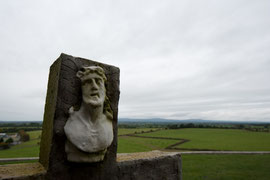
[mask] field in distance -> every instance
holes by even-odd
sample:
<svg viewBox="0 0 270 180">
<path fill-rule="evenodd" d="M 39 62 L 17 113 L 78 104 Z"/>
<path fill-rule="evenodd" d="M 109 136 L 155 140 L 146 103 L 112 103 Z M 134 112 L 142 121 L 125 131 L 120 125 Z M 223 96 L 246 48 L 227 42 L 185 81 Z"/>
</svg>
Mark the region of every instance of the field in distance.
<svg viewBox="0 0 270 180">
<path fill-rule="evenodd" d="M 229 151 L 227 150 L 234 151 L 270 151 L 270 132 L 253 132 L 245 130 L 231 129 L 222 129 L 192 128 L 183 128 L 185 129 L 169 130 L 164 130 L 158 131 L 151 133 L 141 134 L 138 136 L 155 137 L 182 138 L 190 141 L 181 144 L 176 146 L 177 149 L 182 150 L 222 150 Z"/>
<path fill-rule="evenodd" d="M 36 130 L 38 131 L 28 131 L 27 133 L 29 134 L 30 138 L 30 140 L 26 142 L 23 142 L 20 144 L 12 146 L 11 147 L 10 149 L 2 150 L 0 150 L 0 158 L 8 158 L 27 157 L 38 157 L 39 155 L 39 144 L 40 140 L 41 130 Z"/>
<path fill-rule="evenodd" d="M 192 128 L 188 128 L 173 130 L 169 130 L 153 128 L 134 128 L 130 129 L 118 128 L 118 153 L 124 153 L 139 152 L 155 150 L 163 150 L 173 144 L 177 144 L 180 140 L 176 139 L 185 139 L 190 141 L 174 146 L 184 151 L 190 149 L 196 150 L 201 149 L 224 150 L 265 151 L 270 151 L 270 133 L 231 129 L 220 129 Z M 239 180 L 260 179 L 270 179 L 270 154 L 258 155 L 233 155 L 229 154 L 223 155 L 193 155 L 182 154 L 183 179 L 195 180 L 200 179 L 226 179 L 231 180 L 235 179 Z M 39 157 L 39 144 L 41 131 L 29 131 L 30 141 L 17 145 L 13 146 L 9 149 L 5 150 L 0 150 L 0 158 L 25 157 Z M 126 136 L 126 134 L 132 134 L 135 136 Z M 156 137 L 154 138 L 146 138 L 148 137 Z"/>
<path fill-rule="evenodd" d="M 183 176 L 182 176 L 184 180 L 270 180 L 270 154 L 263 154 L 265 155 L 258 154 L 254 155 L 234 154 L 217 154 L 219 155 L 211 154 L 183 154 L 182 157 L 182 168 Z"/>
<path fill-rule="evenodd" d="M 255 132 L 243 130 L 227 129 L 217 129 L 195 128 L 189 128 L 173 130 L 169 130 L 153 128 L 134 128 L 130 129 L 118 128 L 118 153 L 122 153 L 141 152 L 155 150 L 162 150 L 173 144 L 180 142 L 177 138 L 189 140 L 186 142 L 174 147 L 180 151 L 208 149 L 211 150 L 222 150 L 245 151 L 270 151 L 270 133 L 262 132 Z M 0 150 L 0 158 L 27 157 L 35 157 L 39 156 L 39 144 L 41 131 L 29 131 L 30 141 L 13 146 L 9 149 L 5 150 Z M 136 137 L 130 136 L 125 136 L 125 134 L 132 134 L 133 132 Z M 151 137 L 156 137 L 156 139 L 150 138 L 142 138 L 138 136 Z M 159 139 L 159 137 L 165 137 L 169 139 Z"/>
</svg>

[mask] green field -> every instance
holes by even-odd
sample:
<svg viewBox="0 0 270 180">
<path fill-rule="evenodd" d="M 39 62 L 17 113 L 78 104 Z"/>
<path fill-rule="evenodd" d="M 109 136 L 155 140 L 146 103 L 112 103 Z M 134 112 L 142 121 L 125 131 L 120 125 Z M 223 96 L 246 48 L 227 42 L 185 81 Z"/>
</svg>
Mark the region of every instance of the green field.
<svg viewBox="0 0 270 180">
<path fill-rule="evenodd" d="M 26 132 L 29 134 L 30 138 L 30 140 L 26 142 L 24 142 L 18 145 L 13 146 L 12 145 L 10 149 L 4 150 L 0 150 L 0 158 L 8 158 L 25 157 L 38 157 L 39 155 L 39 145 L 36 143 L 40 142 L 39 135 L 40 137 L 41 131 L 29 131 L 31 132 Z"/>
<path fill-rule="evenodd" d="M 138 152 L 142 152 L 154 150 L 160 150 L 170 145 L 179 142 L 176 140 L 168 140 L 150 139 L 146 138 L 130 137 L 118 137 L 118 153 L 127 153 Z"/>
<path fill-rule="evenodd" d="M 38 131 L 32 131 L 26 132 L 30 135 L 30 139 L 36 139 L 40 137 L 41 135 L 41 130 L 36 130 Z"/>
<path fill-rule="evenodd" d="M 270 154 L 264 155 L 220 155 L 188 155 L 184 154 L 182 157 L 182 170 L 183 174 L 182 176 L 184 180 L 270 180 Z"/>
<path fill-rule="evenodd" d="M 164 137 L 179 138 L 191 140 L 183 144 L 177 146 L 178 148 L 197 149 L 201 149 L 224 150 L 247 151 L 270 151 L 270 133 L 262 132 L 253 132 L 244 130 L 224 129 L 215 129 L 193 128 L 195 129 L 189 128 L 184 129 L 172 130 L 164 130 L 151 133 L 141 134 L 140 136 Z"/>
<path fill-rule="evenodd" d="M 177 148 L 200 149 L 231 150 L 258 151 L 270 151 L 270 133 L 254 132 L 242 130 L 222 129 L 208 129 L 192 128 L 173 130 L 162 130 L 150 133 L 138 134 L 143 131 L 149 131 L 152 129 L 144 128 L 139 128 L 137 129 L 118 129 L 118 153 L 124 153 L 141 152 L 155 150 L 161 150 L 172 144 L 179 142 L 179 140 L 157 139 L 123 136 L 125 134 L 129 134 L 137 132 L 136 135 L 143 136 L 176 138 L 187 139 L 191 141 L 176 146 Z M 259 179 L 262 180 L 270 179 L 270 155 L 242 155 L 236 154 L 232 155 L 226 154 L 212 155 L 200 154 L 202 155 L 188 154 L 183 154 L 182 157 L 183 179 L 192 180 L 255 180 Z M 0 158 L 25 157 L 39 157 L 39 146 L 38 144 L 41 131 L 33 131 L 31 132 L 27 132 L 30 136 L 30 141 L 14 146 L 7 150 L 0 150 Z"/>
<path fill-rule="evenodd" d="M 245 151 L 270 151 L 270 133 L 258 132 L 254 132 L 242 130 L 222 129 L 212 129 L 186 128 L 188 129 L 168 130 L 162 130 L 154 132 L 142 134 L 135 134 L 140 136 L 163 137 L 189 139 L 190 141 L 180 145 L 176 146 L 177 148 L 198 149 L 230 150 Z M 123 136 L 118 136 L 118 153 L 124 153 L 139 152 L 155 150 L 159 150 L 163 149 L 172 144 L 179 142 L 178 140 L 151 139 L 145 138 L 131 137 Z M 27 157 L 37 157 L 39 154 L 39 146 L 38 144 L 41 131 L 33 131 L 29 132 L 30 137 L 30 141 L 14 146 L 7 150 L 0 150 L 0 158 Z M 119 129 L 118 132 L 119 135 L 128 134 L 137 132 L 137 133 L 149 131 L 156 129 L 139 128 L 137 129 Z"/>
<path fill-rule="evenodd" d="M 150 131 L 152 130 L 153 131 L 157 130 L 157 128 L 119 128 L 118 131 L 118 135 L 129 134 L 136 133 L 140 133 Z"/>
</svg>

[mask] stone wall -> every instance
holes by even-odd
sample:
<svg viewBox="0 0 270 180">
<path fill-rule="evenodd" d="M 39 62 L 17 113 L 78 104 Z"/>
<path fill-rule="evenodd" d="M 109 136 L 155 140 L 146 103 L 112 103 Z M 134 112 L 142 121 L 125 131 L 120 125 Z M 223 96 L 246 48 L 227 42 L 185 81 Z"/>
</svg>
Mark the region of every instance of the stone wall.
<svg viewBox="0 0 270 180">
<path fill-rule="evenodd" d="M 168 153 L 156 151 L 155 152 L 139 153 L 134 153 L 123 155 L 127 158 L 131 158 L 131 160 L 120 161 L 117 163 L 118 169 L 117 175 L 117 179 L 122 180 L 177 180 L 181 179 L 181 173 L 182 175 L 181 166 L 181 155 L 176 153 Z M 119 155 L 118 159 L 124 158 Z M 131 157 L 138 156 L 135 159 Z M 140 154 L 144 155 L 142 158 Z"/>
<path fill-rule="evenodd" d="M 82 179 L 80 180 L 89 179 L 95 179 L 99 176 L 100 179 L 109 180 L 181 180 L 182 171 L 181 170 L 181 157 L 179 153 L 169 153 L 157 151 L 151 152 L 136 153 L 118 154 L 117 159 L 116 167 L 110 167 L 110 176 L 104 177 L 100 177 L 101 174 L 97 173 L 93 174 L 93 176 L 84 176 L 89 173 L 84 174 L 81 170 L 83 168 L 87 170 L 86 166 L 77 165 L 77 172 L 79 172 L 82 174 L 75 173 L 76 169 L 75 169 L 67 174 L 66 177 L 73 180 Z M 8 165 L 0 166 L 0 179 L 7 180 L 43 180 L 48 179 L 48 174 L 47 175 L 45 170 L 40 163 L 26 163 L 28 164 Z M 58 180 L 62 175 L 60 174 L 49 178 Z"/>
</svg>

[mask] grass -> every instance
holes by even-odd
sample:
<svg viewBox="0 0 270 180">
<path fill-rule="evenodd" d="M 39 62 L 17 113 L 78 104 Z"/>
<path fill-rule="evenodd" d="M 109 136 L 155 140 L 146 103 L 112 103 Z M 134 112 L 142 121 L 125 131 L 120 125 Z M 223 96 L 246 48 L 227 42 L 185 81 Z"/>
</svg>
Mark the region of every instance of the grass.
<svg viewBox="0 0 270 180">
<path fill-rule="evenodd" d="M 175 141 L 164 141 L 148 139 L 129 137 L 131 138 L 123 137 L 119 137 L 118 142 L 118 152 L 123 153 L 135 152 L 139 152 L 150 151 L 154 149 L 160 149 L 164 148 L 170 144 L 171 143 L 175 143 Z M 31 131 L 27 132 L 30 136 L 30 141 L 25 142 L 18 145 L 13 146 L 9 149 L 0 151 L 0 158 L 7 158 L 28 157 L 38 157 L 39 155 L 39 147 L 38 142 L 40 141 L 39 136 L 41 135 L 41 131 L 37 130 L 39 131 Z M 119 129 L 118 132 L 119 135 L 134 133 L 136 132 L 149 131 L 152 129 L 148 128 L 136 128 L 134 129 Z M 156 130 L 153 127 L 152 130 Z"/>
<path fill-rule="evenodd" d="M 118 131 L 118 135 L 128 134 L 139 133 L 148 131 L 153 130 L 153 131 L 157 129 L 158 128 L 119 128 Z"/>
<path fill-rule="evenodd" d="M 39 147 L 38 142 L 40 142 L 40 139 L 37 138 L 40 136 L 41 132 L 40 130 L 37 131 L 32 131 L 26 132 L 29 134 L 30 138 L 30 140 L 26 142 L 24 142 L 18 145 L 13 146 L 12 145 L 10 149 L 2 150 L 0 150 L 0 158 L 8 158 L 27 157 L 38 157 L 39 155 Z"/>
<path fill-rule="evenodd" d="M 262 132 L 253 132 L 244 130 L 222 129 L 216 129 L 196 128 L 192 129 L 191 127 L 186 129 L 170 130 L 164 130 L 151 133 L 147 133 L 139 136 L 169 137 L 188 139 L 191 141 L 182 144 L 177 146 L 178 148 L 199 149 L 227 150 L 246 151 L 270 151 L 270 133 Z"/>
<path fill-rule="evenodd" d="M 118 137 L 118 153 L 127 153 L 138 152 L 142 152 L 154 150 L 163 149 L 168 146 L 170 145 L 179 142 L 176 140 L 169 140 L 151 139 L 135 137 Z"/>
<path fill-rule="evenodd" d="M 253 132 L 242 130 L 220 129 L 203 129 L 196 128 L 192 129 L 164 130 L 155 132 L 143 134 L 137 134 L 143 136 L 166 137 L 181 138 L 192 140 L 189 142 L 187 142 L 178 146 L 180 148 L 190 148 L 194 149 L 198 148 L 222 150 L 234 150 L 257 151 L 270 151 L 270 133 L 257 132 Z M 168 146 L 179 141 L 176 140 L 169 140 L 151 139 L 131 137 L 127 137 L 120 136 L 118 139 L 118 153 L 122 153 L 141 152 L 154 150 L 159 149 L 163 149 Z M 30 141 L 14 146 L 7 150 L 0 150 L 0 158 L 30 157 L 35 157 L 39 156 L 39 145 L 37 144 L 40 140 L 38 139 L 42 131 L 31 131 L 29 133 L 30 137 Z M 117 130 L 119 135 L 127 134 L 144 131 L 144 132 L 152 130 L 149 128 L 127 129 L 122 129 Z"/>
<path fill-rule="evenodd" d="M 36 139 L 40 137 L 41 135 L 41 130 L 37 130 L 35 131 L 31 131 L 25 132 L 29 134 L 30 138 L 30 141 L 32 139 Z"/>
<path fill-rule="evenodd" d="M 182 168 L 183 176 L 182 174 L 183 179 L 188 180 L 270 180 L 270 155 L 191 155 L 183 154 L 182 157 Z"/>
<path fill-rule="evenodd" d="M 182 154 L 182 163 L 183 179 L 188 180 L 258 180 L 256 179 L 265 180 L 270 179 L 270 154 L 261 155 L 217 154 L 219 155 L 199 154 Z M 182 138 L 191 140 L 191 141 L 180 145 L 179 147 L 192 148 L 204 148 L 222 150 L 245 150 L 250 151 L 265 150 L 270 151 L 270 133 L 243 131 L 245 130 L 217 129 L 179 129 L 177 130 L 163 130 L 155 132 L 143 134 L 136 134 L 142 136 L 168 137 L 177 138 Z M 162 149 L 179 141 L 173 140 L 152 139 L 124 136 L 118 136 L 118 153 L 126 153 L 150 151 L 156 149 Z M 25 157 L 39 157 L 39 147 L 37 144 L 41 131 L 33 131 L 31 132 L 27 132 L 30 136 L 30 141 L 14 146 L 7 150 L 0 150 L 0 158 Z M 118 131 L 119 135 L 151 130 L 145 128 L 141 129 L 119 129 Z M 26 162 L 37 162 L 35 160 Z M 4 165 L 8 163 L 0 163 Z"/>
</svg>

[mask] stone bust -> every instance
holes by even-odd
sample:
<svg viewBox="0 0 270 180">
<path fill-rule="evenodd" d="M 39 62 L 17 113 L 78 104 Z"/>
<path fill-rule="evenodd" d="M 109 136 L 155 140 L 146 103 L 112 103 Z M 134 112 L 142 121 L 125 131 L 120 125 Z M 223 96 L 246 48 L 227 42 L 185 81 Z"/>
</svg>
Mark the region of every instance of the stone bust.
<svg viewBox="0 0 270 180">
<path fill-rule="evenodd" d="M 103 161 L 107 149 L 111 144 L 113 140 L 113 128 L 112 121 L 113 117 L 108 98 L 106 95 L 106 91 L 105 84 L 107 79 L 105 75 L 104 71 L 101 67 L 97 66 L 88 66 L 83 68 L 77 72 L 77 76 L 81 81 L 82 98 L 82 102 L 79 110 L 75 111 L 73 106 L 69 109 L 69 117 L 64 127 L 64 129 L 67 139 L 65 145 L 65 149 L 67 156 L 68 161 L 75 162 L 96 162 Z"/>
</svg>

